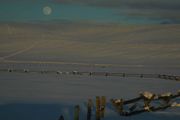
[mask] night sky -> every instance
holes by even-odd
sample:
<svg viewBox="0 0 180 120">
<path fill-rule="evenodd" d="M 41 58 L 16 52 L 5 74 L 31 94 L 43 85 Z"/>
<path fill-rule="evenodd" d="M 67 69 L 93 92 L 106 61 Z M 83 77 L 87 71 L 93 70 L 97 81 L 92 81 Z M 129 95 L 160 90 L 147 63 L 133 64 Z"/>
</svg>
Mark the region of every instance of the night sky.
<svg viewBox="0 0 180 120">
<path fill-rule="evenodd" d="M 131 24 L 180 24 L 180 0 L 0 0 L 0 17 L 1 15 L 0 21 L 12 21 L 25 22 L 48 21 L 60 20 L 81 21 L 88 21 L 104 23 L 108 23 Z M 50 12 L 47 14 L 44 12 Z"/>
</svg>

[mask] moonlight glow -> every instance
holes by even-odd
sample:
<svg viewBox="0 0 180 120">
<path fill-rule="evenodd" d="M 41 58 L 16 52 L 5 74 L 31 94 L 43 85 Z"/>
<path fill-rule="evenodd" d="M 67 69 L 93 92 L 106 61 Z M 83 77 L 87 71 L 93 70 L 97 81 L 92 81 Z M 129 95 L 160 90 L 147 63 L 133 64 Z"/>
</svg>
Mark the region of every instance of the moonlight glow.
<svg viewBox="0 0 180 120">
<path fill-rule="evenodd" d="M 50 15 L 52 12 L 52 8 L 48 6 L 44 6 L 46 7 L 43 7 L 43 14 L 46 15 Z"/>
</svg>

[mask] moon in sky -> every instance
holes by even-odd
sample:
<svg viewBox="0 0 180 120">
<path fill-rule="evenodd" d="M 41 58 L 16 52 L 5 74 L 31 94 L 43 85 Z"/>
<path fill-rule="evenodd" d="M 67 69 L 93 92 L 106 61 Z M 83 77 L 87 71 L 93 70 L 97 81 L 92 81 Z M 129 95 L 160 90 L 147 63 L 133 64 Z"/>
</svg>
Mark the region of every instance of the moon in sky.
<svg viewBox="0 0 180 120">
<path fill-rule="evenodd" d="M 46 7 L 43 7 L 43 14 L 46 15 L 50 15 L 52 12 L 52 8 L 48 6 L 44 6 Z"/>
</svg>

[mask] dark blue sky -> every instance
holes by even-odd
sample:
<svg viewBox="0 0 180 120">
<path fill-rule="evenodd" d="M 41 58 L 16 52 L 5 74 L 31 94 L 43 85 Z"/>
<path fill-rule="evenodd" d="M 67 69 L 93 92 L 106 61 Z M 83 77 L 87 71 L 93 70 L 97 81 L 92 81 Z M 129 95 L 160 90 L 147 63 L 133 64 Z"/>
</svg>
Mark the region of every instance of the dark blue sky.
<svg viewBox="0 0 180 120">
<path fill-rule="evenodd" d="M 0 0 L 0 21 L 10 21 L 27 22 L 46 21 L 61 20 L 80 21 L 84 21 L 108 23 L 133 24 L 164 24 L 173 23 L 175 24 L 180 23 L 180 1 L 178 0 L 132 0 L 90 0 L 35 0 Z M 44 11 L 47 13 L 50 8 L 50 13 L 48 15 L 44 13 L 43 8 L 48 7 L 49 9 Z"/>
</svg>

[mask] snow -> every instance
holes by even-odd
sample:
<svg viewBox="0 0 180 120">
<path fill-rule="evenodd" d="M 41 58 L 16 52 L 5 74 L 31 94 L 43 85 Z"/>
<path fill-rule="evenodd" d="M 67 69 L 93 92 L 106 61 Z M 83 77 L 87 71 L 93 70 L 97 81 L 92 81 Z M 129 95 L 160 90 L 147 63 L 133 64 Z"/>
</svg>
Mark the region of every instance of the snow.
<svg viewBox="0 0 180 120">
<path fill-rule="evenodd" d="M 0 104 L 0 120 L 8 120 L 12 119 L 19 120 L 53 120 L 53 119 L 57 120 L 60 115 L 64 115 L 65 120 L 73 120 L 73 107 L 77 104 L 79 104 L 81 109 L 81 120 L 84 120 L 86 117 L 86 103 L 89 98 L 95 100 L 95 96 L 106 96 L 108 104 L 107 106 L 104 120 L 117 120 L 121 119 L 126 120 L 142 120 L 146 119 L 161 120 L 171 120 L 169 119 L 178 120 L 180 117 L 179 108 L 169 109 L 162 112 L 150 113 L 145 113 L 138 115 L 130 117 L 121 117 L 116 113 L 111 105 L 109 100 L 112 98 L 121 98 L 128 99 L 133 98 L 138 96 L 140 92 L 149 91 L 153 93 L 160 94 L 168 92 L 174 93 L 178 91 L 180 87 L 180 83 L 176 81 L 166 80 L 151 78 L 140 78 L 136 77 L 126 78 L 115 76 L 100 76 L 78 75 L 65 75 L 53 73 L 46 74 L 36 73 L 0 72 Z M 64 67 L 53 65 L 55 66 L 48 65 L 41 67 L 35 65 L 28 68 L 21 65 L 14 65 L 13 68 L 22 68 L 30 70 L 41 69 L 59 70 L 68 72 L 73 71 L 108 71 L 121 72 L 123 71 L 131 73 L 167 73 L 166 69 L 162 70 L 158 69 L 152 70 L 151 71 L 146 68 L 134 68 L 130 69 L 126 68 L 108 68 L 90 67 L 92 68 L 81 66 L 82 67 L 62 66 Z M 1 68 L 6 67 L 8 66 L 1 66 Z M 13 67 L 10 64 L 9 67 Z M 179 73 L 177 71 L 175 74 Z M 95 113 L 92 114 L 95 116 Z"/>
</svg>

